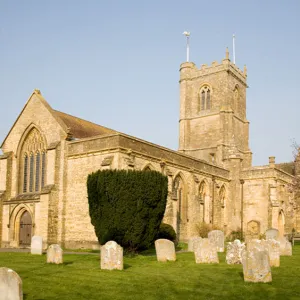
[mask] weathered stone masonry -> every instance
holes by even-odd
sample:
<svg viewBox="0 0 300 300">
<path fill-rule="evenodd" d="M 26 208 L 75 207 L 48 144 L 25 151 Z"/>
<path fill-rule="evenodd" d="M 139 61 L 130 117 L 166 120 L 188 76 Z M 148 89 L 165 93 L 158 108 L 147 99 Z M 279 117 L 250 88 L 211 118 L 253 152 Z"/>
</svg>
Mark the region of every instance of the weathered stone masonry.
<svg viewBox="0 0 300 300">
<path fill-rule="evenodd" d="M 156 170 L 166 175 L 169 182 L 169 190 L 164 222 L 171 224 L 182 241 L 196 234 L 196 226 L 203 222 L 217 226 L 228 234 L 234 230 L 242 230 L 246 237 L 259 237 L 269 227 L 278 228 L 281 234 L 288 233 L 294 228 L 299 230 L 297 214 L 298 210 L 291 187 L 297 168 L 292 164 L 275 164 L 275 158 L 271 157 L 268 166 L 252 167 L 252 155 L 249 145 L 249 122 L 246 117 L 246 102 L 247 72 L 246 68 L 242 71 L 229 61 L 229 53 L 221 63 L 213 62 L 211 66 L 202 65 L 199 70 L 193 63 L 183 63 L 180 68 L 180 114 L 179 151 L 174 151 L 81 119 L 52 109 L 37 89 L 33 92 L 1 146 L 3 153 L 0 157 L 0 233 L 1 247 L 27 247 L 25 234 L 42 236 L 44 245 L 57 243 L 68 248 L 98 248 L 99 246 L 90 221 L 86 187 L 86 180 L 89 173 L 101 169 Z M 25 213 L 30 215 L 31 221 L 24 221 Z"/>
</svg>

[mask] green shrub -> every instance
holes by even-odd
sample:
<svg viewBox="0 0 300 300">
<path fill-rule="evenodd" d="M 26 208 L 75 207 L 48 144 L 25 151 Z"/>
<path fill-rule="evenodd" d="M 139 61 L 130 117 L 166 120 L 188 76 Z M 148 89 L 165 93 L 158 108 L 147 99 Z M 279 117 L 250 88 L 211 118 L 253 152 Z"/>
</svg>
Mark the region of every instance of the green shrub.
<svg viewBox="0 0 300 300">
<path fill-rule="evenodd" d="M 167 239 L 175 243 L 176 241 L 176 233 L 174 229 L 171 225 L 163 223 L 161 223 L 157 236 L 157 239 Z"/>
<path fill-rule="evenodd" d="M 204 222 L 199 222 L 201 223 L 196 224 L 196 231 L 200 237 L 205 238 L 209 237 L 208 236 L 208 233 L 213 230 L 222 230 L 216 225 L 208 224 Z"/>
<path fill-rule="evenodd" d="M 232 242 L 237 239 L 241 241 L 243 240 L 242 238 L 242 234 L 241 229 L 236 229 L 238 230 L 233 231 L 226 237 L 226 241 L 228 242 Z"/>
<path fill-rule="evenodd" d="M 135 251 L 149 248 L 155 239 L 165 211 L 168 189 L 168 184 L 167 177 L 156 171 L 146 171 L 107 170 L 99 171 L 89 175 L 87 181 L 87 186 L 89 207 L 89 211 L 94 228 L 100 244 L 103 244 L 110 240 L 114 240 L 123 247 L 128 250 Z"/>
</svg>

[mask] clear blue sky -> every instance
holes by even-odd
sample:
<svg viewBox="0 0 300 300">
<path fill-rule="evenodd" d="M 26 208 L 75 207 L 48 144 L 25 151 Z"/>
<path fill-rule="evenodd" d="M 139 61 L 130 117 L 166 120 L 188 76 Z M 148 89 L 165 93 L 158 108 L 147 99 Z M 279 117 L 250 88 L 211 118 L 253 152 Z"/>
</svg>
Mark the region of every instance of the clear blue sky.
<svg viewBox="0 0 300 300">
<path fill-rule="evenodd" d="M 276 155 L 276 162 L 292 161 L 292 140 L 300 141 L 299 119 L 300 103 L 300 33 L 300 0 L 281 1 L 174 1 L 140 1 L 103 1 L 81 0 L 22 1 L 0 0 L 0 138 L 2 142 L 33 90 L 37 87 L 53 108 L 176 150 L 178 145 L 179 88 L 179 65 L 185 60 L 185 39 L 182 33 L 185 29 L 191 32 L 191 60 L 199 66 L 204 63 L 210 64 L 214 60 L 224 59 L 226 46 L 232 51 L 232 34 L 236 33 L 236 63 L 241 69 L 245 63 L 248 69 L 247 116 L 250 123 L 250 142 L 254 165 L 267 164 L 269 156 Z"/>
</svg>

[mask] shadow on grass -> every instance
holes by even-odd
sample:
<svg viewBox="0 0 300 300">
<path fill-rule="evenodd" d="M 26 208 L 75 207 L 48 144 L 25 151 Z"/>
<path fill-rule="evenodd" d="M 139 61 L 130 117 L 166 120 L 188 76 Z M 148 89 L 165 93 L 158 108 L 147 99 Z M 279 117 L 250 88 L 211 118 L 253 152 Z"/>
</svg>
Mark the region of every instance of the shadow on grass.
<svg viewBox="0 0 300 300">
<path fill-rule="evenodd" d="M 243 272 L 239 272 L 240 277 L 243 279 L 244 279 L 244 277 Z"/>
<path fill-rule="evenodd" d="M 123 264 L 124 270 L 131 268 L 132 266 L 128 264 L 124 264 L 124 266 Z"/>
<path fill-rule="evenodd" d="M 67 261 L 69 262 L 63 262 L 63 265 L 70 265 L 74 263 L 71 261 Z"/>
</svg>

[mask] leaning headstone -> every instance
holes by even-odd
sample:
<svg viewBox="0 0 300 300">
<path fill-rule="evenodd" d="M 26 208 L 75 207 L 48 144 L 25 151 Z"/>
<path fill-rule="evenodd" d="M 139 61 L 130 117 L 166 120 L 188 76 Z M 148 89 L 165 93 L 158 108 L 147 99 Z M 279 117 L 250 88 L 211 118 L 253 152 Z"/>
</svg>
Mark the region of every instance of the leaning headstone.
<svg viewBox="0 0 300 300">
<path fill-rule="evenodd" d="M 194 250 L 195 245 L 199 243 L 202 239 L 201 237 L 194 237 L 190 239 L 189 238 L 188 245 L 188 251 L 189 251 L 193 252 Z"/>
<path fill-rule="evenodd" d="M 31 246 L 31 254 L 35 254 L 42 255 L 43 240 L 41 236 L 34 236 L 32 237 Z"/>
<path fill-rule="evenodd" d="M 234 242 L 230 242 L 227 244 L 226 259 L 227 264 L 241 264 L 242 262 L 242 252 L 245 248 L 245 243 L 241 243 L 241 241 L 239 240 L 235 240 Z"/>
<path fill-rule="evenodd" d="M 62 264 L 63 262 L 63 251 L 59 245 L 57 244 L 53 244 L 51 245 L 50 245 L 47 251 L 47 263 Z"/>
<path fill-rule="evenodd" d="M 108 241 L 105 245 L 101 246 L 101 269 L 113 270 L 114 269 L 123 270 L 123 248 L 114 241 Z"/>
<path fill-rule="evenodd" d="M 291 242 L 290 242 L 284 237 L 279 238 L 278 240 L 280 243 L 280 255 L 283 256 L 292 256 L 292 246 Z"/>
<path fill-rule="evenodd" d="M 213 230 L 208 233 L 208 238 L 213 245 L 215 245 L 217 252 L 224 252 L 224 233 L 220 230 Z"/>
<path fill-rule="evenodd" d="M 268 239 L 272 239 L 277 240 L 279 236 L 279 231 L 277 229 L 271 228 L 267 230 L 265 234 L 266 236 L 267 241 Z"/>
<path fill-rule="evenodd" d="M 219 263 L 219 260 L 217 250 L 214 244 L 212 244 L 208 238 L 205 238 L 201 240 L 201 242 L 195 245 L 194 253 L 195 255 L 195 259 L 196 263 Z"/>
<path fill-rule="evenodd" d="M 264 250 L 262 251 L 255 247 L 250 250 L 243 250 L 242 255 L 242 263 L 243 267 L 244 281 L 251 282 L 272 282 L 271 270 L 268 251 Z"/>
<path fill-rule="evenodd" d="M 268 250 L 270 261 L 270 266 L 279 267 L 280 265 L 280 242 L 279 242 L 274 239 L 266 239 L 268 240 L 264 240 L 263 242 L 266 246 Z"/>
<path fill-rule="evenodd" d="M 157 258 L 158 261 L 163 261 L 161 262 L 170 261 L 176 261 L 175 245 L 174 244 L 172 241 L 165 239 L 159 239 L 155 241 L 155 246 Z"/>
<path fill-rule="evenodd" d="M 22 281 L 18 274 L 14 271 L 10 269 L 3 267 L 1 268 L 0 269 L 0 299 L 3 300 L 23 300 Z"/>
</svg>

